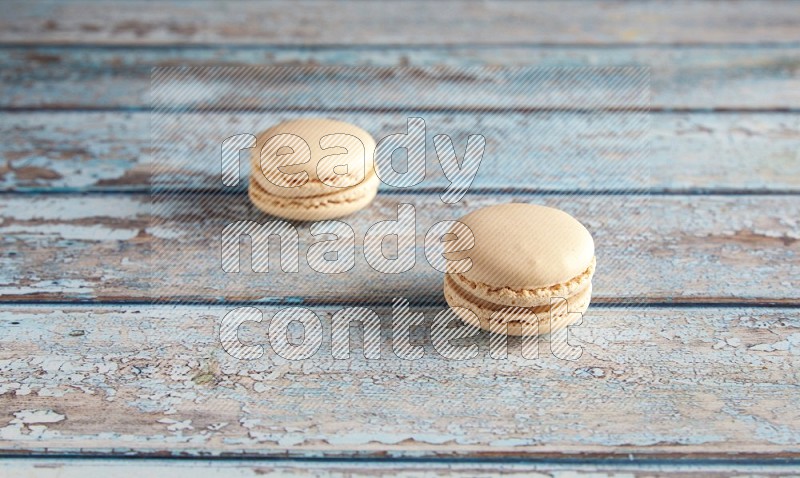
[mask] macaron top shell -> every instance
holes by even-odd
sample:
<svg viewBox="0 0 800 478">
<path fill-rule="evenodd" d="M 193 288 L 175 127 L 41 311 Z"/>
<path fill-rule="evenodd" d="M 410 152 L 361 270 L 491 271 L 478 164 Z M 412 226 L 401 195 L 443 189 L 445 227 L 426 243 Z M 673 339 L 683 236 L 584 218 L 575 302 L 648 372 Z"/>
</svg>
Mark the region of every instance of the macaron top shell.
<svg viewBox="0 0 800 478">
<path fill-rule="evenodd" d="M 339 192 L 344 188 L 356 186 L 374 174 L 374 152 L 376 145 L 374 138 L 366 131 L 349 123 L 329 119 L 309 118 L 280 123 L 259 134 L 251 159 L 252 174 L 265 191 L 276 196 L 292 198 L 317 196 Z"/>
<path fill-rule="evenodd" d="M 525 289 L 535 289 L 553 286 L 569 281 L 584 273 L 593 264 L 594 244 L 591 234 L 581 223 L 567 213 L 560 210 L 544 206 L 520 203 L 511 203 L 479 209 L 459 219 L 473 232 L 475 241 L 473 249 L 446 254 L 448 259 L 457 260 L 468 256 L 472 261 L 472 267 L 461 275 L 470 281 L 498 288 Z"/>
</svg>

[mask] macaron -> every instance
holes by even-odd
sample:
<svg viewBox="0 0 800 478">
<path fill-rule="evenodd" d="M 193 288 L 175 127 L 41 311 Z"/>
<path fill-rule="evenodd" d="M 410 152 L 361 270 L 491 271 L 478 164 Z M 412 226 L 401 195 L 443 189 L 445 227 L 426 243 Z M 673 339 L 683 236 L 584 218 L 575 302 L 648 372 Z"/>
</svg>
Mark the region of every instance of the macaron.
<svg viewBox="0 0 800 478">
<path fill-rule="evenodd" d="M 444 282 L 444 296 L 453 311 L 464 321 L 489 331 L 514 335 L 545 334 L 565 327 L 577 321 L 589 306 L 596 263 L 594 244 L 591 234 L 580 222 L 564 211 L 544 206 L 520 203 L 510 203 L 483 208 L 470 213 L 459 220 L 471 230 L 474 237 L 474 245 L 471 249 L 449 253 L 444 256 L 452 261 L 471 258 L 471 267 L 464 272 L 446 274 Z"/>
<path fill-rule="evenodd" d="M 295 220 L 310 221 L 332 219 L 348 215 L 367 206 L 375 197 L 380 181 L 375 171 L 373 158 L 376 145 L 374 138 L 366 131 L 349 123 L 327 119 L 311 118 L 280 123 L 259 134 L 251 158 L 251 172 L 248 192 L 251 202 L 262 211 L 278 217 Z"/>
</svg>

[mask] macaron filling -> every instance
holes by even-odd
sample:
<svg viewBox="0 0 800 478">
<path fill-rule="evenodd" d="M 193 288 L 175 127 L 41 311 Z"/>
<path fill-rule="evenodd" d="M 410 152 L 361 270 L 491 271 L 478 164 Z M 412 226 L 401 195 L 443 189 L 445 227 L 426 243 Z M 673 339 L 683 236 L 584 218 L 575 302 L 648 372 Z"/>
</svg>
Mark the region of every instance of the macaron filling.
<svg viewBox="0 0 800 478">
<path fill-rule="evenodd" d="M 264 190 L 257 181 L 251 178 L 250 185 L 248 192 L 251 200 L 254 205 L 265 212 L 285 217 L 314 220 L 325 218 L 315 216 L 313 212 L 320 212 L 329 209 L 338 209 L 344 206 L 352 206 L 370 202 L 374 197 L 377 191 L 377 176 L 373 174 L 359 185 L 329 194 L 319 196 L 290 198 L 275 196 Z M 340 212 L 332 211 L 329 216 L 334 217 L 352 212 L 347 208 L 342 208 Z"/>
<path fill-rule="evenodd" d="M 528 306 L 520 305 L 510 305 L 500 304 L 475 295 L 462 287 L 456 282 L 452 276 L 446 276 L 445 283 L 454 293 L 460 296 L 468 302 L 470 306 L 475 306 L 473 311 L 478 315 L 485 315 L 486 312 L 493 313 L 504 310 L 509 310 L 516 309 L 516 313 L 530 318 L 530 314 L 540 315 L 550 313 L 552 305 L 557 307 L 559 312 L 563 310 L 563 305 L 567 305 L 569 309 L 578 308 L 583 305 L 586 300 L 590 298 L 591 288 L 591 282 L 585 283 L 582 288 L 567 296 L 554 295 L 548 298 L 547 303 L 542 305 L 532 305 Z M 562 301 L 557 301 L 551 304 L 552 299 L 566 299 L 566 304 Z"/>
<path fill-rule="evenodd" d="M 478 297 L 459 286 L 451 274 L 445 277 L 445 288 L 444 292 L 446 300 L 451 307 L 467 309 L 470 313 L 455 309 L 456 314 L 467 323 L 491 331 L 516 335 L 544 334 L 568 326 L 581 317 L 573 312 L 583 313 L 588 308 L 592 290 L 591 282 L 587 282 L 582 288 L 563 300 L 556 300 L 551 304 L 550 299 L 563 298 L 557 295 L 551 296 L 545 305 L 527 307 L 502 305 Z"/>
<path fill-rule="evenodd" d="M 593 257 L 586 270 L 568 281 L 543 287 L 531 288 L 496 287 L 488 284 L 468 279 L 464 274 L 452 274 L 448 276 L 463 289 L 474 291 L 473 295 L 486 298 L 491 298 L 491 302 L 506 306 L 532 307 L 549 304 L 551 297 L 568 297 L 585 288 L 590 281 L 594 273 L 596 265 L 596 257 Z"/>
</svg>

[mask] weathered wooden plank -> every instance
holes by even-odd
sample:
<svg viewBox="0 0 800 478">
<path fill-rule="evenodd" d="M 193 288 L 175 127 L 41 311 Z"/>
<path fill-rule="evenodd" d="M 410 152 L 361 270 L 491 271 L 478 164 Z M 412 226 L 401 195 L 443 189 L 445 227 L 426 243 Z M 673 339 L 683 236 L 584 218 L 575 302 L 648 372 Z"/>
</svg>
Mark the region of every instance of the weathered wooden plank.
<svg viewBox="0 0 800 478">
<path fill-rule="evenodd" d="M 427 121 L 429 142 L 434 134 L 445 133 L 451 136 L 459 152 L 468 134 L 481 133 L 487 138 L 487 149 L 473 188 L 526 188 L 558 191 L 650 188 L 656 191 L 800 191 L 800 114 L 652 114 L 646 126 L 639 115 L 609 115 L 604 122 L 591 115 L 552 113 L 455 114 L 426 112 L 419 115 Z M 0 114 L 0 133 L 6 139 L 0 146 L 0 188 L 4 191 L 37 190 L 88 191 L 121 190 L 146 191 L 151 173 L 151 136 L 149 113 L 28 112 Z M 183 158 L 170 161 L 175 187 L 220 189 L 218 152 L 223 138 L 243 132 L 257 133 L 276 122 L 303 115 L 322 115 L 364 126 L 378 138 L 404 130 L 407 116 L 399 113 L 310 113 L 296 114 L 264 113 L 207 114 L 196 130 L 189 130 L 175 141 L 184 151 Z M 428 145 L 427 179 L 415 189 L 439 188 L 448 186 L 432 146 Z M 644 163 L 640 160 L 641 152 L 632 147 L 647 139 L 650 147 Z M 626 133 L 648 133 L 647 138 L 625 137 Z M 242 177 L 249 173 L 249 164 L 245 161 L 241 169 Z M 635 164 L 636 168 L 625 169 L 620 165 Z"/>
<path fill-rule="evenodd" d="M 800 299 L 796 285 L 800 279 L 800 201 L 792 195 L 746 196 L 679 196 L 488 194 L 468 194 L 458 205 L 444 206 L 436 194 L 394 194 L 381 194 L 369 208 L 344 220 L 354 229 L 356 247 L 355 266 L 350 272 L 334 275 L 317 274 L 308 265 L 305 254 L 313 240 L 307 223 L 298 226 L 300 241 L 299 273 L 281 273 L 274 255 L 270 273 L 224 274 L 220 262 L 220 235 L 225 225 L 238 220 L 271 220 L 253 208 L 244 194 L 186 194 L 169 203 L 151 205 L 147 195 L 44 196 L 7 194 L 0 206 L 0 230 L 4 243 L 0 273 L 0 296 L 6 301 L 54 300 L 143 301 L 155 296 L 168 301 L 289 301 L 313 303 L 337 301 L 387 302 L 393 297 L 442 303 L 442 275 L 430 266 L 424 256 L 424 236 L 433 223 L 457 218 L 477 208 L 513 200 L 540 203 L 565 209 L 585 223 L 595 237 L 598 261 L 593 294 L 597 302 L 627 300 L 694 302 L 745 301 L 793 302 Z M 368 228 L 376 222 L 396 218 L 399 203 L 412 204 L 416 210 L 416 266 L 409 272 L 385 275 L 374 271 L 365 261 L 361 245 Z M 246 261 L 242 271 L 251 270 Z"/>
<path fill-rule="evenodd" d="M 343 68 L 339 65 L 322 67 L 316 65 L 290 68 L 237 68 L 225 67 L 203 68 L 153 68 L 150 95 L 154 110 L 214 109 L 234 110 L 327 109 L 390 110 L 417 108 L 467 111 L 488 109 L 497 110 L 555 109 L 562 110 L 629 110 L 646 111 L 650 107 L 649 70 L 643 67 L 549 68 L 427 67 L 379 67 Z"/>
<path fill-rule="evenodd" d="M 159 6 L 146 2 L 123 2 L 106 9 L 85 2 L 25 2 L 8 9 L 0 25 L 0 42 L 11 43 L 148 44 L 287 44 L 291 45 L 392 44 L 501 44 L 505 43 L 598 44 L 788 43 L 800 41 L 796 26 L 800 21 L 796 6 L 790 1 L 716 3 L 712 2 L 682 2 L 676 5 L 653 2 L 571 2 L 566 5 L 558 1 L 537 2 L 536 6 L 514 2 L 400 2 L 386 5 L 357 2 L 277 2 L 264 5 L 258 2 L 239 2 L 229 5 L 209 1 L 177 2 Z"/>
<path fill-rule="evenodd" d="M 713 478 L 723 478 L 733 475 L 740 477 L 786 476 L 797 471 L 797 466 L 791 463 L 780 463 L 778 459 L 773 463 L 643 463 L 636 461 L 628 463 L 563 463 L 546 461 L 522 463 L 518 460 L 462 463 L 457 461 L 442 462 L 434 459 L 429 461 L 367 460 L 340 461 L 334 460 L 245 460 L 193 459 L 187 460 L 114 458 L 99 460 L 76 458 L 6 458 L 0 464 L 0 469 L 10 476 L 48 478 L 104 478 L 108 476 L 169 476 L 177 478 L 245 477 L 382 477 L 389 476 L 414 478 L 433 477 L 462 477 L 521 476 L 535 478 L 574 478 L 578 477 L 607 478 L 633 478 L 686 477 L 701 476 Z"/>
<path fill-rule="evenodd" d="M 800 458 L 800 416 L 795 405 L 800 398 L 800 315 L 797 308 L 621 308 L 591 307 L 580 326 L 572 328 L 570 343 L 583 351 L 575 362 L 552 356 L 547 342 L 541 342 L 539 358 L 524 359 L 518 342 L 510 343 L 505 361 L 488 356 L 488 337 L 482 333 L 469 340 L 479 345 L 477 357 L 456 361 L 435 352 L 427 333 L 419 330 L 412 340 L 423 345 L 424 355 L 418 360 L 401 359 L 393 352 L 392 313 L 384 307 L 374 309 L 383 322 L 381 358 L 368 360 L 361 354 L 361 334 L 353 334 L 355 347 L 349 359 L 334 359 L 331 350 L 330 317 L 340 308 L 311 307 L 323 323 L 322 346 L 305 360 L 284 360 L 267 346 L 262 357 L 249 361 L 236 360 L 222 350 L 217 329 L 226 307 L 56 306 L 5 306 L 0 313 L 0 449 L 6 453 L 55 453 L 284 456 L 435 457 L 443 456 L 549 458 L 683 458 Z M 268 322 L 279 308 L 266 306 L 262 323 L 249 322 L 239 329 L 239 339 L 248 344 L 268 344 Z M 430 321 L 440 308 L 414 308 Z"/>
<path fill-rule="evenodd" d="M 396 67 L 401 66 L 427 67 L 432 66 L 466 67 L 479 66 L 536 66 L 540 67 L 645 65 L 650 67 L 651 107 L 670 109 L 800 109 L 800 49 L 795 47 L 627 48 L 493 47 L 412 48 L 408 47 L 366 48 L 257 48 L 217 46 L 202 48 L 132 48 L 90 49 L 51 47 L 0 49 L 1 78 L 0 89 L 0 106 L 19 108 L 41 107 L 56 108 L 142 107 L 150 104 L 149 92 L 151 68 L 177 65 L 197 67 L 212 66 L 268 66 L 336 65 Z M 392 89 L 386 79 L 375 78 L 372 82 L 376 91 Z"/>
<path fill-rule="evenodd" d="M 148 187 L 151 170 L 148 160 L 150 156 L 150 138 L 149 115 L 145 113 L 47 113 L 0 113 L 0 131 L 5 139 L 0 145 L 0 184 L 3 191 L 33 188 L 79 191 L 128 188 L 134 190 Z"/>
</svg>

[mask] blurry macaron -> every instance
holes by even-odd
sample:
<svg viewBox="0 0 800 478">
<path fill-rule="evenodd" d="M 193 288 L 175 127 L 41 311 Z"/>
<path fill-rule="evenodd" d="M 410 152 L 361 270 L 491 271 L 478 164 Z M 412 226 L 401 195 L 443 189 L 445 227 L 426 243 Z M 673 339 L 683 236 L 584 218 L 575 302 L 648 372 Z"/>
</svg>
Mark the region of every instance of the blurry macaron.
<svg viewBox="0 0 800 478">
<path fill-rule="evenodd" d="M 531 204 L 511 203 L 478 209 L 459 220 L 471 230 L 474 237 L 474 248 L 451 253 L 447 259 L 456 260 L 468 257 L 472 260 L 472 267 L 464 273 L 450 273 L 445 276 L 444 293 L 447 302 L 462 320 L 487 330 L 512 335 L 546 334 L 574 323 L 589 306 L 592 288 L 591 282 L 596 263 L 593 239 L 588 230 L 574 218 L 562 210 Z"/>
<path fill-rule="evenodd" d="M 310 118 L 290 121 L 278 124 L 258 135 L 257 144 L 252 153 L 249 196 L 253 204 L 266 213 L 283 218 L 297 220 L 327 220 L 348 215 L 367 206 L 375 196 L 380 182 L 375 172 L 373 157 L 376 144 L 372 136 L 364 130 L 351 124 L 335 120 Z"/>
</svg>

